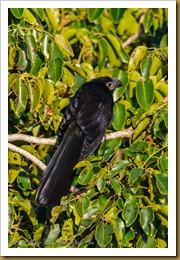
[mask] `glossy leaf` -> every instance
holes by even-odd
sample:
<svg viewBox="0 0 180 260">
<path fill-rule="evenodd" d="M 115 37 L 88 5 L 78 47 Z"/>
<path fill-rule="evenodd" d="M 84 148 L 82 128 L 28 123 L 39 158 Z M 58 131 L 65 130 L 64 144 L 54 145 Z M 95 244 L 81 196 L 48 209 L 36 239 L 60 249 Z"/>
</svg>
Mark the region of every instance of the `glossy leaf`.
<svg viewBox="0 0 180 260">
<path fill-rule="evenodd" d="M 112 219 L 111 222 L 110 222 L 113 227 L 115 236 L 119 246 L 120 248 L 122 240 L 125 234 L 125 224 L 123 220 L 119 218 L 114 218 L 116 219 Z"/>
<path fill-rule="evenodd" d="M 67 40 L 61 35 L 60 34 L 56 34 L 54 37 L 54 41 L 56 45 L 61 52 L 64 57 L 68 57 L 72 56 L 73 57 L 74 55 L 73 50 L 71 46 Z"/>
<path fill-rule="evenodd" d="M 147 235 L 148 236 L 152 235 L 151 234 L 151 222 L 153 221 L 154 217 L 154 213 L 152 208 L 148 207 L 147 208 L 143 208 L 140 212 L 140 221 L 142 228 Z"/>
<path fill-rule="evenodd" d="M 136 69 L 140 62 L 143 58 L 145 55 L 147 51 L 147 47 L 143 46 L 139 46 L 135 48 L 130 57 L 128 67 L 128 78 L 131 79 L 132 74 L 135 69 L 136 71 Z"/>
<path fill-rule="evenodd" d="M 118 172 L 119 174 L 121 170 L 125 167 L 131 164 L 130 163 L 130 162 L 125 160 L 121 160 L 116 163 L 114 165 L 111 170 L 110 175 L 112 177 L 114 177 Z"/>
<path fill-rule="evenodd" d="M 124 247 L 128 247 L 129 244 L 131 240 L 133 240 L 135 236 L 134 232 L 130 229 L 129 230 L 123 237 L 122 242 L 122 243 Z"/>
<path fill-rule="evenodd" d="M 99 66 L 101 70 L 103 66 L 104 66 L 106 58 L 107 58 L 108 52 L 108 45 L 105 39 L 101 39 L 100 41 L 99 39 Z"/>
<path fill-rule="evenodd" d="M 118 23 L 121 18 L 123 14 L 125 9 L 123 8 L 110 8 L 110 14 L 114 23 Z"/>
<path fill-rule="evenodd" d="M 19 55 L 18 61 L 17 65 L 19 70 L 24 71 L 26 68 L 28 64 L 26 57 L 25 51 L 20 48 L 18 53 Z"/>
<path fill-rule="evenodd" d="M 128 227 L 133 224 L 134 221 L 136 220 L 139 210 L 138 206 L 134 203 L 127 203 L 125 206 L 125 207 L 122 213 L 122 216 L 125 222 L 127 227 Z"/>
<path fill-rule="evenodd" d="M 43 62 L 39 55 L 37 53 L 34 58 L 35 59 L 31 66 L 30 73 L 34 74 L 32 75 L 37 75 L 41 66 L 43 63 Z"/>
<path fill-rule="evenodd" d="M 101 14 L 103 12 L 103 8 L 89 8 L 88 11 L 88 18 L 90 22 L 92 22 L 98 18 Z"/>
<path fill-rule="evenodd" d="M 150 11 L 152 10 L 147 10 L 147 11 L 144 18 L 143 23 L 144 29 L 146 33 L 148 32 L 152 24 L 153 16 L 152 12 Z"/>
<path fill-rule="evenodd" d="M 40 43 L 40 47 L 42 52 L 46 59 L 49 59 L 50 46 L 51 46 L 50 42 L 51 38 L 49 34 L 44 34 L 41 39 Z"/>
<path fill-rule="evenodd" d="M 138 241 L 137 246 L 137 248 L 156 248 L 157 241 L 155 241 L 157 240 L 151 237 L 148 237 L 144 234 L 143 234 Z"/>
<path fill-rule="evenodd" d="M 25 20 L 26 21 L 30 24 L 32 24 L 32 25 L 36 23 L 36 18 L 28 8 L 24 8 L 23 17 Z"/>
<path fill-rule="evenodd" d="M 61 58 L 56 58 L 58 59 L 52 60 L 49 62 L 48 72 L 48 75 L 49 79 L 53 81 L 54 82 L 56 82 L 61 78 L 62 74 L 62 68 L 63 62 Z"/>
<path fill-rule="evenodd" d="M 54 244 L 57 239 L 60 232 L 60 228 L 59 224 L 54 224 L 56 225 L 51 226 L 51 230 L 49 232 L 47 237 L 44 242 L 45 245 L 51 247 L 53 246 L 53 242 Z"/>
<path fill-rule="evenodd" d="M 143 78 L 143 80 L 148 81 L 149 81 L 149 72 L 151 65 L 152 61 L 152 57 L 151 53 L 147 52 L 143 58 L 140 64 L 140 67 Z"/>
<path fill-rule="evenodd" d="M 110 181 L 113 188 L 115 192 L 118 196 L 121 196 L 121 191 L 122 189 L 120 183 L 117 179 L 113 178 L 110 180 Z"/>
<path fill-rule="evenodd" d="M 21 171 L 18 176 L 17 178 L 17 182 L 20 189 L 21 188 L 22 190 L 26 190 L 26 191 L 31 189 L 31 183 L 29 178 L 26 173 Z"/>
<path fill-rule="evenodd" d="M 91 169 L 87 169 L 83 170 L 79 176 L 79 183 L 82 185 L 86 185 L 90 182 L 93 177 L 93 173 Z"/>
<path fill-rule="evenodd" d="M 156 177 L 156 183 L 159 190 L 162 195 L 167 195 L 168 193 L 168 178 L 167 174 L 161 173 L 162 174 L 157 174 Z"/>
<path fill-rule="evenodd" d="M 115 130 L 119 130 L 122 129 L 125 123 L 126 117 L 126 111 L 124 105 L 117 103 L 116 103 L 113 108 L 113 112 L 114 118 L 113 116 L 112 124 Z"/>
<path fill-rule="evenodd" d="M 49 20 L 55 32 L 57 30 L 60 20 L 60 16 L 58 8 L 46 8 L 46 12 Z"/>
<path fill-rule="evenodd" d="M 107 245 L 111 240 L 112 239 L 113 227 L 109 224 L 103 223 L 105 222 L 99 222 L 101 223 L 97 226 L 96 230 L 95 237 L 100 247 L 104 247 L 103 248 L 107 246 Z"/>
<path fill-rule="evenodd" d="M 145 173 L 145 169 L 141 168 L 134 168 L 133 170 L 132 168 L 131 176 L 130 174 L 129 181 L 130 185 L 133 185 L 134 183 L 138 178 L 140 176 Z"/>
<path fill-rule="evenodd" d="M 54 88 L 52 84 L 47 80 L 40 81 L 42 82 L 43 89 L 42 96 L 43 100 L 47 102 L 47 104 L 50 104 L 51 103 L 54 96 Z"/>
<path fill-rule="evenodd" d="M 18 102 L 14 104 L 14 107 L 16 116 L 19 116 L 26 108 L 28 96 L 28 92 L 27 87 L 23 82 L 21 78 L 18 78 L 17 82 L 16 83 L 17 92 L 18 98 Z"/>
<path fill-rule="evenodd" d="M 33 63 L 35 59 L 36 51 L 36 42 L 33 35 L 25 35 L 25 40 L 27 47 L 27 54 L 28 60 L 29 58 L 32 63 Z"/>
<path fill-rule="evenodd" d="M 24 9 L 22 8 L 10 8 L 13 15 L 18 19 L 22 18 L 23 13 Z"/>
<path fill-rule="evenodd" d="M 137 82 L 136 95 L 139 105 L 147 111 L 150 107 L 151 103 L 152 104 L 154 96 L 154 87 L 152 81 L 150 80 L 149 82 L 145 82 L 139 81 Z"/>
</svg>

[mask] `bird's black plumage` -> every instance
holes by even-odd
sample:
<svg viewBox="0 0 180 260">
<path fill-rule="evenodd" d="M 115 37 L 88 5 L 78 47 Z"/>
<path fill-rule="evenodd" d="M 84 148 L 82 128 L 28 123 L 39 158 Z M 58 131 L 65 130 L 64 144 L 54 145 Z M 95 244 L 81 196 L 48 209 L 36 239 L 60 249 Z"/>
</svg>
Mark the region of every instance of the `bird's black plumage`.
<svg viewBox="0 0 180 260">
<path fill-rule="evenodd" d="M 102 139 L 106 129 L 112 118 L 113 104 L 112 92 L 116 88 L 122 86 L 121 81 L 107 77 L 103 77 L 99 78 L 96 78 L 86 83 L 77 91 L 67 107 L 60 125 L 57 142 L 58 147 L 44 173 L 39 187 L 37 191 L 35 200 L 38 205 L 55 205 L 59 203 L 62 196 L 66 195 L 68 193 L 74 177 L 73 170 L 74 166 L 81 160 L 87 157 L 95 151 L 99 145 Z"/>
</svg>

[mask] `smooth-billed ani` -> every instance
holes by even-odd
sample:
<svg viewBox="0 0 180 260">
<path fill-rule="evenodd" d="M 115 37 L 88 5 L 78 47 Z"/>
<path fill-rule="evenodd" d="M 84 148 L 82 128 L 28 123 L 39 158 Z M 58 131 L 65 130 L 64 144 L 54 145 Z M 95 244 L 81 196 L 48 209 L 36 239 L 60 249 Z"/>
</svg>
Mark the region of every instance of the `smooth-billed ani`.
<svg viewBox="0 0 180 260">
<path fill-rule="evenodd" d="M 112 118 L 113 108 L 113 100 L 112 93 L 115 88 L 122 86 L 122 82 L 117 79 L 112 79 L 108 77 L 103 77 L 99 78 L 96 78 L 86 83 L 81 87 L 77 91 L 67 107 L 60 125 L 57 141 L 57 148 L 51 160 L 43 174 L 43 176 L 37 191 L 35 200 L 38 205 L 55 205 L 59 203 L 62 196 L 64 196 L 68 193 L 74 177 L 74 173 L 73 168 L 79 161 L 87 157 L 95 151 L 100 144 L 106 129 Z"/>
</svg>

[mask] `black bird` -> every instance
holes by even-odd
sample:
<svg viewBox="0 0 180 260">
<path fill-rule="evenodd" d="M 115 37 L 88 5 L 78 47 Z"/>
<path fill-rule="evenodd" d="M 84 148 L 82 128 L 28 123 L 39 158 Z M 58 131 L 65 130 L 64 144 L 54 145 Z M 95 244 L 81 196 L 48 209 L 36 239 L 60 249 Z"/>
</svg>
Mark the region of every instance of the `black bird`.
<svg viewBox="0 0 180 260">
<path fill-rule="evenodd" d="M 73 167 L 81 160 L 87 157 L 91 154 L 98 148 L 105 133 L 105 131 L 112 118 L 113 106 L 113 100 L 112 93 L 115 88 L 122 86 L 122 82 L 116 79 L 112 79 L 108 77 L 102 77 L 93 79 L 82 86 L 77 91 L 67 107 L 60 125 L 57 140 L 57 149 L 43 174 L 43 176 L 37 191 L 35 200 L 37 205 L 46 205 L 46 206 L 59 204 L 61 197 L 67 195 L 72 184 L 74 176 Z"/>
</svg>

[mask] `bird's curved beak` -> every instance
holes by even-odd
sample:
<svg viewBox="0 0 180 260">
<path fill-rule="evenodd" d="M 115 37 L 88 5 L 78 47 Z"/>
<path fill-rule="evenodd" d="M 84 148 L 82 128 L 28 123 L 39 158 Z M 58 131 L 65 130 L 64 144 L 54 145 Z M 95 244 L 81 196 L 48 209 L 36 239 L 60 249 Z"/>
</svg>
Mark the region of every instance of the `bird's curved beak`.
<svg viewBox="0 0 180 260">
<path fill-rule="evenodd" d="M 115 89 L 122 86 L 124 84 L 118 79 L 113 78 L 113 89 Z"/>
</svg>

